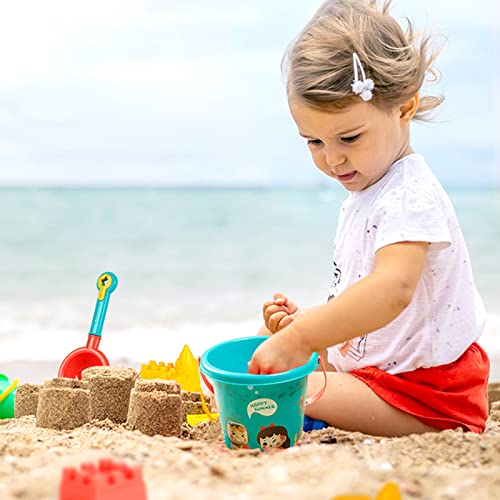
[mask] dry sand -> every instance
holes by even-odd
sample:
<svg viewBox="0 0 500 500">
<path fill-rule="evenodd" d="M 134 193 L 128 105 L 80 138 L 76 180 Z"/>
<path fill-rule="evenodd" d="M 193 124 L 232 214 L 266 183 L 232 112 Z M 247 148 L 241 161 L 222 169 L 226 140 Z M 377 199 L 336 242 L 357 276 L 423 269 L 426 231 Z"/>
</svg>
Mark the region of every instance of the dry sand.
<svg viewBox="0 0 500 500">
<path fill-rule="evenodd" d="M 77 466 L 83 461 L 96 461 L 104 456 L 142 466 L 149 500 L 172 499 L 274 499 L 282 497 L 288 499 L 327 500 L 336 494 L 357 492 L 374 496 L 385 481 L 394 480 L 400 485 L 404 499 L 500 499 L 500 404 L 496 403 L 484 435 L 451 431 L 387 439 L 340 431 L 330 428 L 304 435 L 301 445 L 272 453 L 263 453 L 253 450 L 230 451 L 225 448 L 218 424 L 200 424 L 194 430 L 185 425 L 183 438 L 154 436 L 150 437 L 109 421 L 94 421 L 72 431 L 59 431 L 37 428 L 33 417 L 0 421 L 0 500 L 57 500 L 61 471 L 64 466 Z"/>
<path fill-rule="evenodd" d="M 332 428 L 305 434 L 299 446 L 270 453 L 248 450 L 229 451 L 224 446 L 220 429 L 213 425 L 202 424 L 193 430 L 186 423 L 182 438 L 154 436 L 150 437 L 109 421 L 94 421 L 71 431 L 36 428 L 34 416 L 0 421 L 0 500 L 57 500 L 62 467 L 76 466 L 85 461 L 97 462 L 99 458 L 109 457 L 142 467 L 149 500 L 189 499 L 289 499 L 326 500 L 343 493 L 355 493 L 375 496 L 385 481 L 393 480 L 399 484 L 404 499 L 452 500 L 457 499 L 500 500 L 500 403 L 495 403 L 485 434 L 479 435 L 457 431 L 449 431 L 399 438 L 379 438 L 336 430 Z M 24 368 L 30 381 L 35 382 L 54 376 L 53 364 L 15 363 L 6 373 L 19 376 Z M 492 387 L 500 398 L 500 383 Z"/>
</svg>

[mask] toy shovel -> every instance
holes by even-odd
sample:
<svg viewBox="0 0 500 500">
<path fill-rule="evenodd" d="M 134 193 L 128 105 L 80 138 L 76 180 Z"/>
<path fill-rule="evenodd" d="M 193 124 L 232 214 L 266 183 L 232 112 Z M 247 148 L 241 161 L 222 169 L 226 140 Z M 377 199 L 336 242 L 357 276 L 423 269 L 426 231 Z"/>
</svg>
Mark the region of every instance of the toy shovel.
<svg viewBox="0 0 500 500">
<path fill-rule="evenodd" d="M 59 369 L 58 376 L 68 378 L 76 378 L 81 379 L 81 374 L 84 369 L 94 366 L 108 366 L 109 362 L 105 355 L 98 348 L 100 343 L 103 326 L 111 293 L 116 289 L 118 282 L 117 276 L 109 271 L 100 275 L 97 280 L 98 296 L 86 347 L 79 348 L 71 352 L 63 361 Z"/>
</svg>

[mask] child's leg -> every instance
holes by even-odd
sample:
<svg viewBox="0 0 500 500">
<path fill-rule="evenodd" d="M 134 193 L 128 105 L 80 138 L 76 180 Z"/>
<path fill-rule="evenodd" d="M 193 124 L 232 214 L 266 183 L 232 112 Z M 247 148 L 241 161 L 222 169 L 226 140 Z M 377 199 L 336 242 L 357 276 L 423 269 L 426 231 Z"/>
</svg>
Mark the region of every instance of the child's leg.
<svg viewBox="0 0 500 500">
<path fill-rule="evenodd" d="M 436 432 L 434 428 L 428 426 L 412 416 L 399 410 L 387 403 L 379 397 L 363 382 L 348 374 L 336 372 L 327 372 L 328 383 L 324 395 L 316 402 L 306 407 L 305 414 L 311 418 L 325 421 L 329 424 L 340 429 L 351 431 L 357 431 L 376 436 L 401 436 L 413 433 Z M 316 371 L 310 374 L 308 379 L 307 396 L 315 394 L 320 390 L 324 383 L 324 374 Z"/>
</svg>

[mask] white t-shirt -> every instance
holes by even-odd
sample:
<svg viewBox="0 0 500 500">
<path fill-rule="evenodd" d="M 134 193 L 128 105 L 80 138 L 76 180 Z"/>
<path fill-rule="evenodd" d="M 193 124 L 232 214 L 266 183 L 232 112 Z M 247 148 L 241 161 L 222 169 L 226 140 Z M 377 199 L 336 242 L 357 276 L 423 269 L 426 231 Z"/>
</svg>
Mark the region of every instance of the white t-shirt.
<svg viewBox="0 0 500 500">
<path fill-rule="evenodd" d="M 404 241 L 422 241 L 430 243 L 427 262 L 422 276 L 410 304 L 399 316 L 386 326 L 368 334 L 328 349 L 328 359 L 338 371 L 345 372 L 372 365 L 392 374 L 411 371 L 421 367 L 439 366 L 454 361 L 480 336 L 486 322 L 486 311 L 474 283 L 471 265 L 465 242 L 451 200 L 420 154 L 411 154 L 393 164 L 383 178 L 373 185 L 360 192 L 352 192 L 341 207 L 334 247 L 334 266 L 333 281 L 329 291 L 329 299 L 336 297 L 347 288 L 372 272 L 377 250 L 388 245 Z"/>
</svg>

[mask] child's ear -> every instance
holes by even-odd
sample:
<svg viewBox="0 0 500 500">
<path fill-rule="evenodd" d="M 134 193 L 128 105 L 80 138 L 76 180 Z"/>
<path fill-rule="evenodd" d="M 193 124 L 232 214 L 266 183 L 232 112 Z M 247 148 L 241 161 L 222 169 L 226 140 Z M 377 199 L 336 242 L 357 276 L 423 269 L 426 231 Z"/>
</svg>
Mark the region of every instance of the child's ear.
<svg viewBox="0 0 500 500">
<path fill-rule="evenodd" d="M 419 97 L 418 93 L 415 95 L 400 106 L 400 117 L 401 121 L 408 123 L 412 120 L 416 113 L 418 109 L 419 101 Z"/>
</svg>

